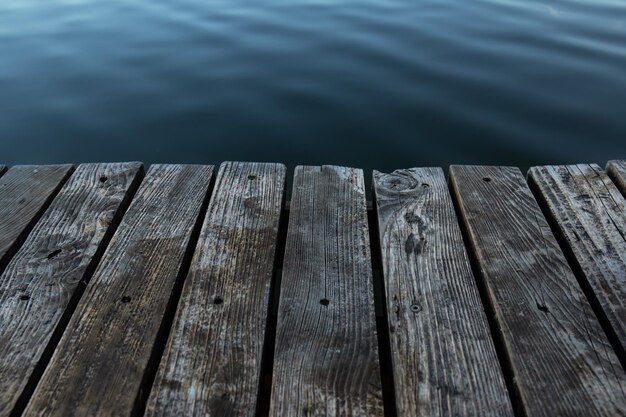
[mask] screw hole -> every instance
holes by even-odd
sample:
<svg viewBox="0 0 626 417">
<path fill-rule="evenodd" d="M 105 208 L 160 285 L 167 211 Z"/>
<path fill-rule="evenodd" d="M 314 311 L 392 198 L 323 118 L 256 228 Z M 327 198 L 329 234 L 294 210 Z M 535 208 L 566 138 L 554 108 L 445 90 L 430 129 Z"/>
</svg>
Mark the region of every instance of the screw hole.
<svg viewBox="0 0 626 417">
<path fill-rule="evenodd" d="M 419 313 L 422 309 L 421 305 L 418 302 L 417 304 L 413 304 L 410 306 L 410 310 L 415 313 Z"/>
<path fill-rule="evenodd" d="M 549 313 L 549 308 L 544 304 L 540 304 L 538 301 L 537 304 L 537 308 L 541 311 L 545 313 Z"/>
<path fill-rule="evenodd" d="M 31 298 L 27 295 L 22 295 L 21 297 L 20 295 L 20 300 L 25 301 L 29 300 Z"/>
<path fill-rule="evenodd" d="M 329 300 L 324 298 L 320 300 L 320 304 L 324 306 L 328 306 L 329 304 Z"/>
<path fill-rule="evenodd" d="M 99 180 L 101 183 L 105 183 L 108 179 L 108 177 L 106 176 L 101 176 L 99 179 Z"/>
<path fill-rule="evenodd" d="M 491 182 L 492 181 L 490 177 L 483 177 L 483 181 L 489 183 L 487 182 Z"/>
<path fill-rule="evenodd" d="M 123 296 L 121 300 L 124 303 L 129 303 L 131 300 L 132 299 L 128 296 Z"/>
<path fill-rule="evenodd" d="M 252 174 L 247 176 L 249 180 L 253 180 L 257 179 L 257 176 Z"/>
<path fill-rule="evenodd" d="M 223 299 L 219 296 L 217 298 L 216 296 L 213 302 L 215 305 L 219 305 L 223 303 Z"/>
</svg>

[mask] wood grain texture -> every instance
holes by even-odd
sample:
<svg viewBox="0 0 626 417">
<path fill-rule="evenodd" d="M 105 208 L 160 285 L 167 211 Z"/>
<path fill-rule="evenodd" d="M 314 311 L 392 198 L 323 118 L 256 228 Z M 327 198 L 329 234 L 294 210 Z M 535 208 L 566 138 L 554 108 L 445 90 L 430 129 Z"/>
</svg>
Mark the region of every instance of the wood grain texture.
<svg viewBox="0 0 626 417">
<path fill-rule="evenodd" d="M 73 170 L 72 165 L 50 165 L 46 166 L 14 166 L 0 178 L 0 274 L 4 269 L 8 262 L 26 238 L 29 232 L 53 199 Z M 0 176 L 4 167 L 0 166 Z"/>
<path fill-rule="evenodd" d="M 174 324 L 147 407 L 146 416 L 254 416 L 257 409 L 261 366 L 279 225 L 283 202 L 286 168 L 279 164 L 241 163 L 227 162 L 221 165 L 216 184 L 189 273 L 185 283 Z"/>
<path fill-rule="evenodd" d="M 70 314 L 109 239 L 140 180 L 142 167 L 140 163 L 125 163 L 121 164 L 81 164 L 58 194 L 0 277 L 0 393 L 0 416 L 7 416 L 16 408 L 22 408 L 57 342 L 67 321 L 66 315 Z"/>
<path fill-rule="evenodd" d="M 159 330 L 179 276 L 194 227 L 200 222 L 199 216 L 206 198 L 212 174 L 212 166 L 152 165 L 92 278 L 26 410 L 26 415 L 55 416 L 78 415 L 129 415 L 137 401 L 145 400 L 146 393 L 141 391 L 141 383 L 152 354 Z"/>
<path fill-rule="evenodd" d="M 626 160 L 615 160 L 607 162 L 607 173 L 613 181 L 620 191 L 625 198 L 626 196 Z"/>
<path fill-rule="evenodd" d="M 415 168 L 395 171 L 389 175 L 374 171 L 374 187 L 385 289 L 396 403 L 398 416 L 513 416 L 513 411 L 485 314 L 471 269 L 444 174 L 440 168 Z"/>
<path fill-rule="evenodd" d="M 582 165 L 534 167 L 530 169 L 528 180 L 557 230 L 563 246 L 579 275 L 588 297 L 596 307 L 600 319 L 610 325 L 609 334 L 619 342 L 617 346 L 618 356 L 624 356 L 626 349 L 626 201 L 615 186 L 600 167 L 594 164 L 580 164 Z"/>
<path fill-rule="evenodd" d="M 298 166 L 295 171 L 279 305 L 270 412 L 271 416 L 374 416 L 383 414 L 383 410 L 376 331 L 372 276 L 363 175 L 361 170 L 333 166 L 313 167 Z"/>
<path fill-rule="evenodd" d="M 626 375 L 569 266 L 519 169 L 504 167 L 467 167 L 455 166 L 450 169 L 451 186 L 469 241 L 469 245 L 480 269 L 480 278 L 493 312 L 514 379 L 519 401 L 528 416 L 626 416 Z"/>
</svg>

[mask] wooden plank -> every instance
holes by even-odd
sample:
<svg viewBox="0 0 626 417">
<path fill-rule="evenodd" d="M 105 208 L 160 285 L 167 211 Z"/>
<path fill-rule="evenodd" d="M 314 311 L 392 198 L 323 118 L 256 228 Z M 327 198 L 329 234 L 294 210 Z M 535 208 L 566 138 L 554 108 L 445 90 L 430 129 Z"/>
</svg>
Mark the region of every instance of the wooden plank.
<svg viewBox="0 0 626 417">
<path fill-rule="evenodd" d="M 203 205 L 208 198 L 208 190 L 212 175 L 212 166 L 152 165 L 121 223 L 81 299 L 51 360 L 25 411 L 26 415 L 62 416 L 71 415 L 128 415 L 145 401 L 148 393 L 143 391 L 142 381 L 150 363 L 158 364 L 159 357 L 152 357 L 159 338 L 167 336 L 167 329 L 162 326 L 168 311 L 174 308 L 185 268 L 186 259 L 191 257 L 193 246 L 190 242 L 193 230 L 199 227 Z"/>
<path fill-rule="evenodd" d="M 467 167 L 455 166 L 450 169 L 451 186 L 469 241 L 469 245 L 480 270 L 480 278 L 498 326 L 501 339 L 516 386 L 518 399 L 528 416 L 614 416 L 623 415 L 626 408 L 626 376 L 610 344 L 569 266 L 519 169 L 506 167 Z"/>
<path fill-rule="evenodd" d="M 513 411 L 485 314 L 471 269 L 444 174 L 440 168 L 415 168 L 394 171 L 391 175 L 374 171 L 374 187 L 381 251 L 397 412 L 398 416 L 513 416 Z"/>
<path fill-rule="evenodd" d="M 314 415 L 342 416 L 359 415 L 382 415 L 383 410 L 375 318 L 372 276 L 363 175 L 361 170 L 334 166 L 308 167 L 298 166 L 295 171 L 279 306 L 270 411 L 271 416 Z"/>
<path fill-rule="evenodd" d="M 26 238 L 34 225 L 53 199 L 73 170 L 72 165 L 50 165 L 46 166 L 14 166 L 0 180 L 0 274 L 4 269 L 8 262 Z M 0 176 L 4 167 L 0 166 Z"/>
<path fill-rule="evenodd" d="M 257 410 L 262 358 L 279 225 L 283 202 L 286 168 L 279 164 L 239 163 L 229 162 L 222 164 L 188 277 L 185 282 L 174 325 L 147 408 L 146 416 L 190 415 L 223 415 L 254 416 Z"/>
<path fill-rule="evenodd" d="M 626 160 L 616 160 L 607 162 L 607 173 L 614 182 L 624 197 L 626 197 Z"/>
<path fill-rule="evenodd" d="M 624 357 L 626 348 L 626 202 L 619 191 L 600 167 L 594 164 L 582 164 L 567 166 L 548 166 L 531 168 L 529 172 L 529 182 L 548 216 L 553 222 L 566 253 L 570 255 L 570 262 L 574 264 L 587 295 L 588 299 L 592 300 L 600 319 L 610 327 L 608 331 L 618 352 L 618 357 Z"/>
<path fill-rule="evenodd" d="M 109 240 L 114 229 L 140 181 L 142 167 L 140 163 L 125 163 L 121 164 L 90 164 L 80 165 L 58 194 L 0 277 L 0 393 L 0 416 L 7 416 L 15 409 L 17 415 L 24 406 L 40 376 L 75 304 Z"/>
</svg>

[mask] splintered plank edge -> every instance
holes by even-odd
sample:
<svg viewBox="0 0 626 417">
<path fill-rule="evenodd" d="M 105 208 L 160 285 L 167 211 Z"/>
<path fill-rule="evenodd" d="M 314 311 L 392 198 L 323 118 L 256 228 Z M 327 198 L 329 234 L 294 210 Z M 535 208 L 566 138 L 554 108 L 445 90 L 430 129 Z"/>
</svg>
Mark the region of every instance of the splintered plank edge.
<svg viewBox="0 0 626 417">
<path fill-rule="evenodd" d="M 606 167 L 608 175 L 614 182 L 622 194 L 622 195 L 626 197 L 626 160 L 614 160 L 608 162 Z"/>
</svg>

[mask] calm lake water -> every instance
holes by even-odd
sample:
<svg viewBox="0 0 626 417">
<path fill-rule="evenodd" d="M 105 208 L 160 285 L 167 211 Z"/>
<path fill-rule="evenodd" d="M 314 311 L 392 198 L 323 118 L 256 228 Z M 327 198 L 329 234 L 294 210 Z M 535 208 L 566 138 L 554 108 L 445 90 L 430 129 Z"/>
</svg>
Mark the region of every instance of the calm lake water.
<svg viewBox="0 0 626 417">
<path fill-rule="evenodd" d="M 401 167 L 473 163 L 522 165 L 591 161 L 604 165 L 607 159 L 626 158 L 626 0 L 347 0 L 325 1 L 291 0 L 4 0 L 0 1 L 0 162 L 7 164 L 128 160 L 152 162 L 216 163 L 225 160 L 275 161 L 293 165 L 331 163 L 386 170 Z"/>
</svg>

